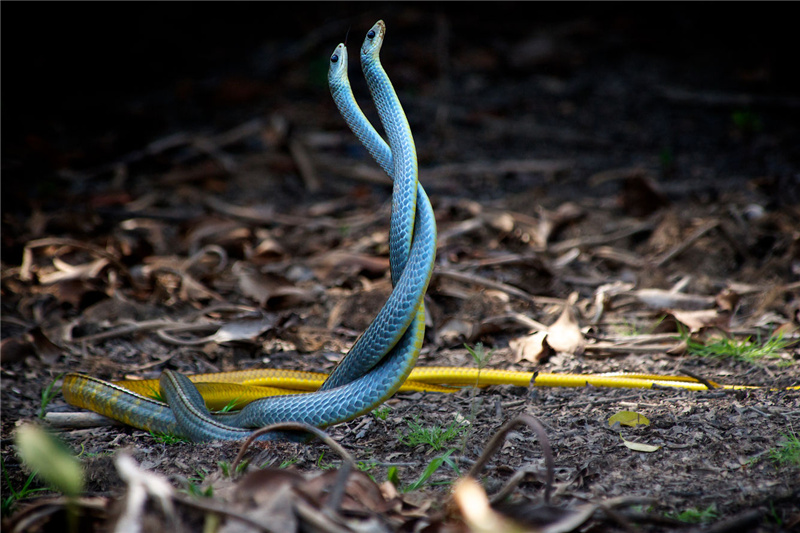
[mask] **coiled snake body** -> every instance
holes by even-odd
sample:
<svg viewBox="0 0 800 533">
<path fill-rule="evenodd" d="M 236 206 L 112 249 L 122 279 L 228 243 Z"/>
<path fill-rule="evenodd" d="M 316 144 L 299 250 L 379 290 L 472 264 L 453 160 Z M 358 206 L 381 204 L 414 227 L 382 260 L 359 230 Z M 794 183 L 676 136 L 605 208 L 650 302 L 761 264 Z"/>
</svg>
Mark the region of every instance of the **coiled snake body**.
<svg viewBox="0 0 800 533">
<path fill-rule="evenodd" d="M 388 145 L 371 125 L 355 101 L 347 76 L 348 56 L 344 44 L 338 45 L 330 60 L 329 80 L 332 96 L 348 125 L 380 165 L 394 181 L 390 230 L 390 264 L 394 289 L 383 308 L 318 391 L 305 394 L 264 397 L 248 404 L 240 411 L 228 414 L 211 414 L 194 384 L 186 376 L 166 369 L 160 379 L 161 393 L 167 403 L 159 402 L 116 385 L 85 375 L 71 374 L 64 378 L 63 394 L 69 404 L 90 409 L 141 429 L 182 436 L 194 441 L 245 439 L 257 428 L 278 422 L 301 422 L 320 427 L 342 422 L 369 412 L 394 394 L 404 382 L 416 363 L 423 340 L 425 317 L 423 299 L 434 266 L 436 239 L 436 226 L 431 204 L 418 180 L 416 151 L 409 125 L 393 87 L 378 58 L 385 34 L 385 24 L 380 20 L 369 31 L 361 49 L 363 71 L 388 139 Z M 278 432 L 262 436 L 267 440 L 286 436 Z"/>
</svg>

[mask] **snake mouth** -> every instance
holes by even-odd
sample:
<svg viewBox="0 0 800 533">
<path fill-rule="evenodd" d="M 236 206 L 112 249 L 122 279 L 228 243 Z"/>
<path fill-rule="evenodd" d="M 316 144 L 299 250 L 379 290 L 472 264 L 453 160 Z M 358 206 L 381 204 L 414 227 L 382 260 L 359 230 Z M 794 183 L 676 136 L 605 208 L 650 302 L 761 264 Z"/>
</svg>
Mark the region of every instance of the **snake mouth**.
<svg viewBox="0 0 800 533">
<path fill-rule="evenodd" d="M 383 20 L 381 19 L 375 23 L 374 27 L 379 32 L 379 36 L 381 39 L 385 36 L 386 26 Z"/>
</svg>

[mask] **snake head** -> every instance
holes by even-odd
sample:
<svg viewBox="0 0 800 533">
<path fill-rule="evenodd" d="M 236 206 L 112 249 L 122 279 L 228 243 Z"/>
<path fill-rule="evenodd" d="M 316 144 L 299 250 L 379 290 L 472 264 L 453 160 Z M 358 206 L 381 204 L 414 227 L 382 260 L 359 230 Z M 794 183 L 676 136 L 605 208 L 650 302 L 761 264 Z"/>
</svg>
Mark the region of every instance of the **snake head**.
<svg viewBox="0 0 800 533">
<path fill-rule="evenodd" d="M 328 75 L 329 83 L 330 84 L 336 83 L 346 79 L 348 67 L 348 53 L 345 44 L 340 43 L 336 48 L 330 58 Z"/>
<path fill-rule="evenodd" d="M 381 48 L 385 34 L 386 28 L 385 23 L 380 19 L 367 33 L 366 37 L 362 46 L 361 51 L 361 56 L 373 57 L 377 58 Z"/>
</svg>

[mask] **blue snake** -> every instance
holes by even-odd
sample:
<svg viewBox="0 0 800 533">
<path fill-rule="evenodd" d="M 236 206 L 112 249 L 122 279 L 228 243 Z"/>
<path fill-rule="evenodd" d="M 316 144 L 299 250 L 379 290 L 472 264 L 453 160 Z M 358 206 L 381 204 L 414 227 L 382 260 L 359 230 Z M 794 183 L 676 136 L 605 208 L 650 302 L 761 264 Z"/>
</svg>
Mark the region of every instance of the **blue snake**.
<svg viewBox="0 0 800 533">
<path fill-rule="evenodd" d="M 422 344 L 425 326 L 424 298 L 434 265 L 436 241 L 436 225 L 430 201 L 418 180 L 416 150 L 408 122 L 393 87 L 380 62 L 379 55 L 385 34 L 385 24 L 379 20 L 368 32 L 361 50 L 363 71 L 388 140 L 388 145 L 369 122 L 355 101 L 347 75 L 348 57 L 345 45 L 339 43 L 330 59 L 329 84 L 334 101 L 348 125 L 372 156 L 394 181 L 390 230 L 390 262 L 393 290 L 383 308 L 317 392 L 299 395 L 273 396 L 255 400 L 236 413 L 210 414 L 196 387 L 185 375 L 169 370 L 164 371 L 159 382 L 166 403 L 156 401 L 113 384 L 86 375 L 70 374 L 65 379 L 62 391 L 69 404 L 90 409 L 142 429 L 182 436 L 196 442 L 216 440 L 240 440 L 248 437 L 255 429 L 278 422 L 302 422 L 319 427 L 340 423 L 367 413 L 392 396 L 404 382 L 416 363 Z M 292 437 L 283 433 L 270 433 L 260 437 L 265 440 Z"/>
</svg>

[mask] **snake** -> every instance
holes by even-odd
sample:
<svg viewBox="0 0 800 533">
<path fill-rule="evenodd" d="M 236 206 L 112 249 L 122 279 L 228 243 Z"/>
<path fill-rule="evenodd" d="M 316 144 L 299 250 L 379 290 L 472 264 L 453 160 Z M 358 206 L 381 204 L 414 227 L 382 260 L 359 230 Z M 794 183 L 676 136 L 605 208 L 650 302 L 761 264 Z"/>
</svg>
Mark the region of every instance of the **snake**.
<svg viewBox="0 0 800 533">
<path fill-rule="evenodd" d="M 392 396 L 405 381 L 418 359 L 425 331 L 425 309 L 423 299 L 433 271 L 436 248 L 436 222 L 430 201 L 419 183 L 416 150 L 408 121 L 394 89 L 380 62 L 379 56 L 386 32 L 384 21 L 378 21 L 368 32 L 361 49 L 362 69 L 388 141 L 384 141 L 363 114 L 354 98 L 346 72 L 348 60 L 345 44 L 338 45 L 330 59 L 329 79 L 333 98 L 351 128 L 366 147 L 393 180 L 389 246 L 392 293 L 375 318 L 318 390 L 307 394 L 270 396 L 255 400 L 237 412 L 212 414 L 205 405 L 202 394 L 188 377 L 176 371 L 165 370 L 158 381 L 163 403 L 110 382 L 79 374 L 69 374 L 61 388 L 66 401 L 72 405 L 90 409 L 135 427 L 158 433 L 169 433 L 197 442 L 246 439 L 257 428 L 280 422 L 301 422 L 322 428 L 349 420 L 369 412 Z M 263 434 L 263 441 L 289 437 L 283 432 Z"/>
<path fill-rule="evenodd" d="M 198 442 L 214 440 L 239 440 L 248 437 L 256 428 L 282 421 L 305 422 L 322 428 L 368 413 L 399 390 L 453 392 L 461 387 L 506 384 L 521 386 L 578 387 L 582 386 L 640 388 L 667 387 L 704 391 L 710 386 L 728 390 L 760 388 L 744 385 L 721 385 L 684 376 L 627 373 L 567 374 L 445 367 L 415 367 L 425 331 L 425 309 L 423 299 L 433 271 L 436 248 L 436 224 L 430 201 L 419 180 L 416 150 L 409 123 L 379 57 L 387 26 L 379 20 L 368 32 L 361 48 L 362 69 L 387 139 L 383 139 L 358 106 L 348 78 L 348 55 L 346 46 L 341 42 L 330 57 L 328 78 L 331 95 L 344 120 L 375 161 L 393 179 L 392 206 L 389 235 L 390 272 L 393 290 L 379 312 L 331 374 L 273 369 L 259 369 L 188 376 L 166 369 L 159 380 L 109 382 L 83 374 L 71 373 L 64 377 L 62 393 L 69 404 L 86 408 L 129 425 L 156 433 L 178 435 Z M 207 408 L 223 409 L 233 401 L 245 406 L 238 412 L 212 414 Z M 299 440 L 295 434 L 275 432 L 261 436 L 265 440 L 285 438 Z"/>
</svg>

